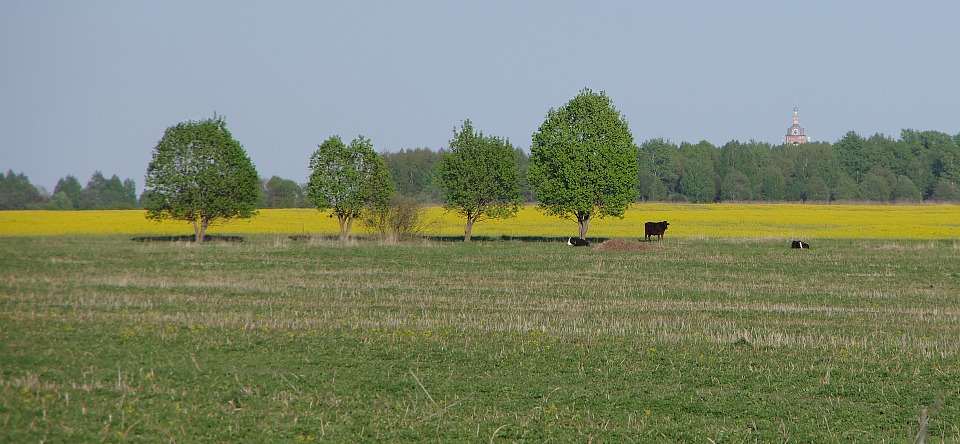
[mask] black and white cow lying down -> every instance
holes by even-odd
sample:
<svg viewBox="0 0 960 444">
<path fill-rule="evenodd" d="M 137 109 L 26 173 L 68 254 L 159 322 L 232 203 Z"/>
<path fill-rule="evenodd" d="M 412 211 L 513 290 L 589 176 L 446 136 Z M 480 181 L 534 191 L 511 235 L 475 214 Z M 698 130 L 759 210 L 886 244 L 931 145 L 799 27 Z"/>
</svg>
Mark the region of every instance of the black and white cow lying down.
<svg viewBox="0 0 960 444">
<path fill-rule="evenodd" d="M 793 240 L 791 244 L 791 248 L 796 249 L 808 249 L 810 248 L 809 244 L 806 243 L 801 241 L 795 240 Z"/>
<path fill-rule="evenodd" d="M 586 240 L 581 238 L 577 238 L 569 237 L 568 240 L 567 245 L 574 246 L 588 246 L 591 244 Z"/>
</svg>

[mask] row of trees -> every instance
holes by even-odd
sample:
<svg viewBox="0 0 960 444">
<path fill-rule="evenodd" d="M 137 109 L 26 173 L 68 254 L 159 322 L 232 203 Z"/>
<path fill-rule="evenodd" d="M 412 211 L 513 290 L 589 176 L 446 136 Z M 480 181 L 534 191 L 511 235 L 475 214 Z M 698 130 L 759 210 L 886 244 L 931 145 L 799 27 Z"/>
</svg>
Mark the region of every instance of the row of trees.
<svg viewBox="0 0 960 444">
<path fill-rule="evenodd" d="M 675 144 L 663 139 L 647 140 L 639 146 L 640 169 L 637 187 L 639 199 L 645 201 L 711 202 L 716 201 L 933 201 L 960 201 L 960 148 L 960 137 L 933 131 L 903 130 L 898 140 L 879 134 L 865 138 L 852 131 L 835 143 L 817 142 L 797 146 L 733 141 L 718 147 L 707 142 Z M 59 180 L 52 194 L 33 186 L 25 175 L 8 171 L 5 176 L 0 173 L 0 209 L 127 209 L 140 207 L 132 179 L 121 180 L 115 175 L 108 179 L 97 171 L 84 188 L 73 175 Z M 447 149 L 418 148 L 382 154 L 397 192 L 421 202 L 443 203 L 437 172 Z M 274 176 L 260 182 L 259 208 L 304 208 L 314 206 L 307 196 L 307 184 Z M 514 148 L 519 170 L 518 182 L 521 198 L 526 202 L 537 202 L 537 196 L 527 177 L 530 156 L 519 148 Z"/>
<path fill-rule="evenodd" d="M 469 240 L 473 224 L 483 219 L 512 217 L 527 197 L 535 199 L 546 214 L 577 221 L 579 237 L 585 237 L 592 219 L 622 215 L 631 202 L 638 200 L 707 202 L 724 201 L 960 201 L 960 134 L 954 137 L 940 132 L 903 130 L 899 141 L 879 134 L 866 139 L 851 131 L 835 144 L 819 143 L 774 146 L 766 143 L 733 141 L 718 148 L 706 142 L 676 144 L 657 138 L 636 146 L 626 122 L 606 95 L 585 89 L 562 108 L 549 110 L 545 121 L 534 134 L 529 157 L 506 141 L 477 132 L 468 119 L 454 135 L 448 149 L 436 153 L 421 149 L 383 155 L 396 187 L 406 194 L 429 198 L 437 195 L 447 208 L 465 217 L 465 240 Z"/>
<path fill-rule="evenodd" d="M 799 145 L 772 145 L 768 143 L 733 141 L 718 147 L 706 142 L 676 144 L 660 138 L 645 141 L 638 146 L 639 166 L 637 189 L 640 201 L 716 202 L 721 201 L 868 201 L 882 202 L 905 201 L 918 202 L 922 200 L 951 202 L 960 200 L 960 134 L 954 136 L 934 131 L 903 130 L 898 140 L 879 134 L 865 138 L 852 131 L 835 143 L 818 142 Z M 436 172 L 445 150 L 415 149 L 383 154 L 400 191 L 428 202 L 442 203 Z M 537 196 L 527 177 L 530 156 L 517 149 L 521 194 L 526 202 L 537 202 Z"/>
<path fill-rule="evenodd" d="M 626 123 L 606 95 L 585 89 L 562 108 L 550 110 L 544 123 L 534 135 L 527 177 L 537 192 L 541 209 L 548 214 L 575 220 L 582 238 L 595 217 L 620 216 L 637 196 L 638 152 Z M 228 131 L 222 118 L 183 122 L 167 129 L 154 149 L 147 173 L 142 202 L 149 220 L 175 219 L 192 222 L 198 242 L 203 240 L 207 226 L 220 220 L 253 217 L 261 191 L 257 171 L 241 146 Z M 442 155 L 435 176 L 445 207 L 465 217 L 465 240 L 469 242 L 473 225 L 481 220 L 512 217 L 522 206 L 519 151 L 504 139 L 485 135 L 466 120 L 450 142 L 450 149 Z M 405 213 L 395 199 L 396 187 L 386 163 L 363 135 L 346 144 L 337 135 L 320 144 L 309 160 L 310 175 L 306 190 L 307 197 L 318 209 L 338 218 L 341 240 L 347 240 L 354 221 L 362 220 L 372 225 L 391 226 L 395 215 Z"/>
<path fill-rule="evenodd" d="M 141 202 L 137 195 L 135 182 L 131 179 L 120 180 L 116 175 L 106 178 L 100 171 L 96 172 L 84 187 L 76 177 L 69 175 L 60 179 L 51 193 L 42 187 L 34 186 L 26 175 L 9 170 L 6 174 L 0 174 L 0 210 L 86 210 L 137 209 L 141 208 Z M 257 203 L 257 208 L 304 208 L 314 206 L 307 198 L 305 186 L 291 180 L 274 176 L 269 179 L 262 179 L 260 186 L 260 193 Z"/>
<path fill-rule="evenodd" d="M 346 144 L 336 135 L 321 144 L 308 161 L 311 173 L 306 186 L 276 177 L 263 182 L 240 144 L 232 138 L 222 118 L 185 122 L 168 128 L 154 150 L 141 200 L 149 219 L 178 219 L 192 222 L 200 241 L 208 224 L 223 219 L 253 216 L 261 206 L 303 206 L 306 202 L 340 220 L 340 239 L 346 239 L 355 220 L 382 228 L 392 225 L 399 206 L 397 196 L 439 197 L 446 207 L 465 217 L 465 241 L 470 239 L 472 226 L 483 219 L 512 217 L 525 201 L 535 198 L 544 213 L 576 221 L 579 237 L 585 237 L 592 219 L 619 216 L 636 200 L 666 200 L 704 202 L 723 200 L 957 200 L 957 183 L 960 179 L 960 138 L 936 132 L 904 131 L 897 141 L 878 135 L 865 140 L 852 131 L 834 145 L 823 143 L 776 146 L 760 143 L 731 142 L 718 148 L 706 143 L 676 145 L 659 138 L 636 145 L 626 122 L 605 94 L 585 89 L 563 106 L 550 112 L 533 136 L 529 157 L 504 139 L 482 134 L 466 119 L 450 141 L 449 148 L 436 153 L 421 149 L 386 155 L 377 154 L 369 140 L 361 136 Z M 106 180 L 98 173 L 88 187 L 105 196 L 118 179 Z M 66 203 L 77 187 L 62 181 L 55 193 Z M 118 184 L 128 196 L 134 194 L 132 181 Z M 22 181 L 26 178 L 9 172 L 3 183 Z"/>
<path fill-rule="evenodd" d="M 135 183 L 129 179 L 122 181 L 115 175 L 108 179 L 99 171 L 95 172 L 84 188 L 75 176 L 69 175 L 59 180 L 55 187 L 52 195 L 48 195 L 30 183 L 29 179 L 23 173 L 15 174 L 12 170 L 0 175 L 0 210 L 31 209 L 67 210 L 132 209 L 139 207 Z"/>
<path fill-rule="evenodd" d="M 932 131 L 903 130 L 899 140 L 878 134 L 866 139 L 851 131 L 833 145 L 823 142 L 776 146 L 756 142 L 742 143 L 734 141 L 717 148 L 705 142 L 694 145 L 685 143 L 678 146 L 661 139 L 650 140 L 640 146 L 641 172 L 638 183 L 641 200 L 674 200 L 698 202 L 731 201 L 912 201 L 956 201 L 960 198 L 957 187 L 960 182 L 960 137 Z"/>
<path fill-rule="evenodd" d="M 585 237 L 592 219 L 610 216 L 620 217 L 637 197 L 637 180 L 639 173 L 639 153 L 626 122 L 605 94 L 585 89 L 563 107 L 549 111 L 544 122 L 534 135 L 528 164 L 521 162 L 522 153 L 501 137 L 483 135 L 468 119 L 455 131 L 448 150 L 440 154 L 435 172 L 421 176 L 433 176 L 445 207 L 465 219 L 464 240 L 469 242 L 474 224 L 482 220 L 513 217 L 524 203 L 520 188 L 522 167 L 530 184 L 536 190 L 540 208 L 547 214 L 576 221 L 580 238 Z M 366 214 L 376 214 L 389 205 L 395 186 L 386 162 L 362 136 L 346 146 L 335 135 L 319 147 L 310 160 L 311 175 L 308 190 L 309 199 L 321 210 L 329 209 L 340 220 L 340 238 L 347 239 L 352 222 Z"/>
</svg>

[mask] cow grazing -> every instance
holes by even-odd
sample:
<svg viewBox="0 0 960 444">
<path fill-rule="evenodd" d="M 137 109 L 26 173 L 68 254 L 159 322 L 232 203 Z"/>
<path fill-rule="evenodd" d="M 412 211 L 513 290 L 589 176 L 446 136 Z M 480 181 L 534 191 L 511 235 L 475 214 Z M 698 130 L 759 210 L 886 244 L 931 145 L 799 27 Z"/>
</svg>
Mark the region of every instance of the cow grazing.
<svg viewBox="0 0 960 444">
<path fill-rule="evenodd" d="M 577 238 L 569 237 L 568 240 L 567 245 L 578 247 L 581 246 L 588 246 L 591 244 L 586 240 L 581 238 Z"/>
<path fill-rule="evenodd" d="M 645 222 L 645 240 L 650 241 L 652 236 L 658 236 L 658 238 L 662 240 L 664 233 L 667 227 L 670 224 L 666 221 L 659 222 Z"/>
<path fill-rule="evenodd" d="M 808 249 L 810 248 L 809 244 L 806 243 L 801 241 L 795 240 L 793 240 L 791 244 L 791 248 L 796 249 Z"/>
</svg>

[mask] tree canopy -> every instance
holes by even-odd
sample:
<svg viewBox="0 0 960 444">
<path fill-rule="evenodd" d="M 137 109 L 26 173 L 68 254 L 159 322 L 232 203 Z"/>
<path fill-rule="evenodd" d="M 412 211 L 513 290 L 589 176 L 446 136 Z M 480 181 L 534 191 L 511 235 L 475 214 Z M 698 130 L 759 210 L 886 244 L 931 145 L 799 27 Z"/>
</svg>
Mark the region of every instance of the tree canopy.
<svg viewBox="0 0 960 444">
<path fill-rule="evenodd" d="M 78 179 L 72 175 L 68 175 L 58 181 L 55 187 L 51 205 L 51 209 L 65 210 L 74 209 L 78 209 L 79 205 L 82 188 Z"/>
<path fill-rule="evenodd" d="M 454 211 L 466 218 L 464 233 L 464 241 L 471 241 L 472 228 L 475 223 L 485 219 L 509 218 L 515 215 L 523 204 L 519 188 L 519 166 L 515 148 L 506 140 L 491 136 L 484 136 L 482 132 L 475 130 L 470 120 L 465 120 L 459 131 L 454 130 L 454 136 L 450 143 L 450 151 L 444 154 L 438 171 L 439 184 L 446 208 Z"/>
<path fill-rule="evenodd" d="M 143 203 L 148 219 L 160 221 L 166 219 L 182 220 L 192 223 L 198 243 L 203 241 L 207 227 L 211 224 L 235 218 L 249 218 L 255 215 L 259 192 L 259 179 L 257 171 L 241 145 L 232 137 L 222 116 L 211 119 L 183 122 L 168 128 L 154 149 L 147 171 Z"/>
<path fill-rule="evenodd" d="M 549 110 L 545 121 L 533 136 L 528 178 L 536 190 L 540 208 L 547 214 L 577 220 L 580 237 L 584 239 L 592 217 L 621 216 L 637 196 L 639 165 L 639 153 L 625 119 L 621 116 L 604 92 L 595 93 L 589 89 L 585 89 L 561 108 Z"/>
<path fill-rule="evenodd" d="M 340 227 L 340 240 L 347 240 L 353 222 L 371 208 L 389 205 L 393 187 L 389 171 L 381 156 L 374 149 L 371 141 L 360 135 L 348 145 L 344 144 L 339 136 L 333 136 L 323 142 L 311 156 L 309 165 L 311 173 L 308 185 L 308 197 L 320 211 L 331 209 L 331 216 L 337 216 Z"/>
</svg>

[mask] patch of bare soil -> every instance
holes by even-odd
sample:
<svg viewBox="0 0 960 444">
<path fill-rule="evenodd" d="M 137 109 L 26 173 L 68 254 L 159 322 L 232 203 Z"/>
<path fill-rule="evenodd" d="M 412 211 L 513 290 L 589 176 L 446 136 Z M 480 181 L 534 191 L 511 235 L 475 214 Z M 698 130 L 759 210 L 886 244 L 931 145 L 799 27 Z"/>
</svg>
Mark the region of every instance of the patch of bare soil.
<svg viewBox="0 0 960 444">
<path fill-rule="evenodd" d="M 610 239 L 596 245 L 595 250 L 604 251 L 622 252 L 627 251 L 639 251 L 662 250 L 666 248 L 647 242 L 637 242 L 629 241 L 625 239 L 616 238 L 614 239 Z"/>
</svg>

